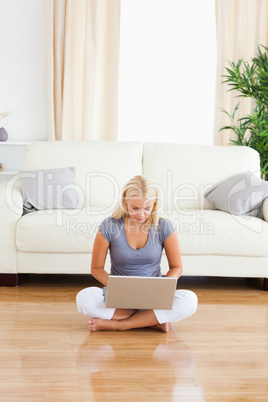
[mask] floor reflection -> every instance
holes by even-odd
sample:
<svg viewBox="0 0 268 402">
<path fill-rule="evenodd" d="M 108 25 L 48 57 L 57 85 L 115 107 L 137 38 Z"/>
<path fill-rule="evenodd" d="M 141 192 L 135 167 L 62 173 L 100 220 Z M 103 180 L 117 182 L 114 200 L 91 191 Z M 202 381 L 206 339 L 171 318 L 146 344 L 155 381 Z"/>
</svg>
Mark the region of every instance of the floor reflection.
<svg viewBox="0 0 268 402">
<path fill-rule="evenodd" d="M 112 394 L 125 400 L 129 400 L 142 397 L 142 400 L 153 400 L 156 392 L 160 401 L 162 396 L 166 401 L 184 400 L 179 398 L 194 396 L 195 400 L 204 400 L 200 394 L 200 388 L 195 387 L 192 377 L 195 370 L 195 359 L 194 354 L 180 338 L 174 328 L 167 335 L 153 330 L 135 330 L 123 332 L 107 332 L 91 333 L 78 351 L 77 360 L 77 368 L 80 373 L 87 374 L 93 392 L 96 398 L 105 398 Z"/>
</svg>

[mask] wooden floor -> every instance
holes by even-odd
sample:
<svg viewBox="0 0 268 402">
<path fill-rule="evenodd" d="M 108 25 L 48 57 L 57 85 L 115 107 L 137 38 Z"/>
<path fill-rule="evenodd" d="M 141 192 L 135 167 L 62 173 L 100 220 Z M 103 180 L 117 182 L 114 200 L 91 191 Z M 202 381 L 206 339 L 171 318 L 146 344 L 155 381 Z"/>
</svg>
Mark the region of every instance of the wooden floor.
<svg viewBox="0 0 268 402">
<path fill-rule="evenodd" d="M 168 334 L 149 329 L 134 330 L 123 332 L 108 332 L 88 333 L 85 316 L 77 312 L 75 302 L 76 292 L 94 283 L 86 276 L 29 276 L 24 276 L 18 288 L 0 288 L 0 401 L 35 401 L 109 401 L 217 401 L 268 401 L 268 292 L 263 292 L 261 280 L 210 278 L 181 278 L 180 287 L 194 290 L 199 298 L 199 307 L 195 315 L 173 326 Z"/>
</svg>

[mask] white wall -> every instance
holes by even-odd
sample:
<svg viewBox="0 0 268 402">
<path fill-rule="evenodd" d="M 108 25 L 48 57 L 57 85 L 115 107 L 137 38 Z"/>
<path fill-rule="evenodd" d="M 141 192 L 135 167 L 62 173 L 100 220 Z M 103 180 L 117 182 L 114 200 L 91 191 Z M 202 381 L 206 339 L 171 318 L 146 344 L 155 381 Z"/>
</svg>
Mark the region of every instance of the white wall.
<svg viewBox="0 0 268 402">
<path fill-rule="evenodd" d="M 188 144 L 213 144 L 216 51 L 215 5 L 213 0 L 193 0 L 189 1 L 175 0 L 121 0 L 120 62 L 119 73 L 119 105 L 118 140 L 152 141 Z"/>
<path fill-rule="evenodd" d="M 13 141 L 40 140 L 46 140 L 45 85 L 45 31 L 44 10 L 45 0 L 0 0 L 0 113 L 9 109 L 12 113 L 8 118 L 8 123 L 5 127 L 9 135 L 9 140 Z"/>
</svg>

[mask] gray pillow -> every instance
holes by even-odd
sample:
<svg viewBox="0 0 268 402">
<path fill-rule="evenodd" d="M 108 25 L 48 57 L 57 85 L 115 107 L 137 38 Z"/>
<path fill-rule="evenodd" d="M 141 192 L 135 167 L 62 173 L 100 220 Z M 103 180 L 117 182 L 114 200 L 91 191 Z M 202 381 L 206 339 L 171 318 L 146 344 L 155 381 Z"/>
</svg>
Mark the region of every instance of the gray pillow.
<svg viewBox="0 0 268 402">
<path fill-rule="evenodd" d="M 25 171 L 20 173 L 20 178 L 24 209 L 24 213 L 30 212 L 35 210 L 56 209 L 72 209 L 81 208 L 80 201 L 75 186 L 75 168 L 73 167 L 66 168 L 31 171 Z"/>
<path fill-rule="evenodd" d="M 249 171 L 242 174 L 237 175 L 217 185 L 205 193 L 206 199 L 217 209 L 236 215 L 248 215 L 262 217 L 262 204 L 264 199 L 268 197 L 268 182 L 262 180 Z"/>
</svg>

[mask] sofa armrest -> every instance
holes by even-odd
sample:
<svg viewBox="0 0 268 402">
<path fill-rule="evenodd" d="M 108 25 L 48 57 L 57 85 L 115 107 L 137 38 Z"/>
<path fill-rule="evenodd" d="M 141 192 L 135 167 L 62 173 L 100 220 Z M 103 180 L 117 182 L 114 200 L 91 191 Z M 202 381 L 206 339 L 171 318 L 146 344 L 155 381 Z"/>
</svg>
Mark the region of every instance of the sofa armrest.
<svg viewBox="0 0 268 402">
<path fill-rule="evenodd" d="M 267 223 L 268 221 L 268 199 L 267 197 L 264 201 L 262 206 L 263 218 Z"/>
<path fill-rule="evenodd" d="M 16 236 L 16 224 L 21 217 L 23 212 L 23 204 L 19 180 L 12 180 L 12 179 L 0 185 L 0 257 L 0 273 L 17 273 L 17 259 Z"/>
</svg>

